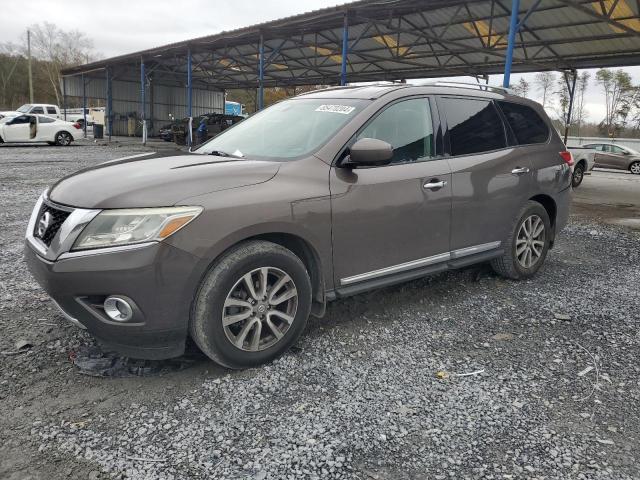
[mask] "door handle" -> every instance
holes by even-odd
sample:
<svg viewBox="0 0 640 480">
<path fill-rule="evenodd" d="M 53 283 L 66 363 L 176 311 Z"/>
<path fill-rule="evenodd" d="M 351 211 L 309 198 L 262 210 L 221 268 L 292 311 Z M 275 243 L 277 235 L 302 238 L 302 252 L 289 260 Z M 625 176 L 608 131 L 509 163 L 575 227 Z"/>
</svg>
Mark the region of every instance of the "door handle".
<svg viewBox="0 0 640 480">
<path fill-rule="evenodd" d="M 520 175 L 525 174 L 530 172 L 530 169 L 527 167 L 517 167 L 511 171 L 511 174 L 516 175 Z"/>
<path fill-rule="evenodd" d="M 442 188 L 447 185 L 447 181 L 442 181 L 432 180 L 422 186 L 424 187 L 423 188 L 431 190 L 434 190 Z"/>
</svg>

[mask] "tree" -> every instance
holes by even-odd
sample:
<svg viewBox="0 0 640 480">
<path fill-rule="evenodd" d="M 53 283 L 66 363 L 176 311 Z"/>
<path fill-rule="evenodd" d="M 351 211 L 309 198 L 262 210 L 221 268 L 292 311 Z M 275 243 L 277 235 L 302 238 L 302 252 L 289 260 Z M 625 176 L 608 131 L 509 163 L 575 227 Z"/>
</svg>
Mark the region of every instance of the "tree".
<svg viewBox="0 0 640 480">
<path fill-rule="evenodd" d="M 11 42 L 0 44 L 0 106 L 10 103 L 14 95 L 10 88 L 14 82 L 11 81 L 16 77 L 16 72 L 20 64 L 25 62 L 24 56 L 22 57 L 19 47 Z"/>
<path fill-rule="evenodd" d="M 577 128 L 577 135 L 580 136 L 581 128 L 588 116 L 584 101 L 585 97 L 585 93 L 589 85 L 590 73 L 585 71 L 579 74 L 577 79 L 575 97 L 574 103 L 573 116 L 576 120 Z"/>
<path fill-rule="evenodd" d="M 628 73 L 623 70 L 619 70 L 599 69 L 596 74 L 596 81 L 603 89 L 605 96 L 605 103 L 606 113 L 605 118 L 601 123 L 602 130 L 607 136 L 611 137 L 615 135 L 617 131 L 623 128 L 632 105 L 634 93 L 636 89 L 632 86 L 631 77 Z"/>
<path fill-rule="evenodd" d="M 527 97 L 530 88 L 530 84 L 524 78 L 520 78 L 519 82 L 515 85 L 512 88 L 516 95 L 524 97 Z"/>
<path fill-rule="evenodd" d="M 42 61 L 47 78 L 56 99 L 56 103 L 60 104 L 61 93 L 60 88 L 60 72 L 63 68 L 84 63 L 93 57 L 93 43 L 85 34 L 77 30 L 63 31 L 54 24 L 47 22 L 40 24 L 35 24 L 30 27 L 32 42 L 32 56 Z"/>
<path fill-rule="evenodd" d="M 556 82 L 556 76 L 551 72 L 541 72 L 535 75 L 535 82 L 538 90 L 542 91 L 542 103 L 543 107 L 547 107 L 547 101 L 549 98 L 553 87 Z"/>
</svg>

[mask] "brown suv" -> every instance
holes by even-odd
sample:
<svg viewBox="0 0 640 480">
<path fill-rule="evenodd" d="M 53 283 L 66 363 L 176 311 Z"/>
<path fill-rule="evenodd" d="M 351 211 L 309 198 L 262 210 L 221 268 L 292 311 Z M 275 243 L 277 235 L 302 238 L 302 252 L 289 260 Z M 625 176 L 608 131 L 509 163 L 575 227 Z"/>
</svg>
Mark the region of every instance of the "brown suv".
<svg viewBox="0 0 640 480">
<path fill-rule="evenodd" d="M 31 271 L 68 319 L 86 328 L 108 348 L 137 358 L 164 358 L 181 355 L 188 335 L 213 360 L 228 367 L 241 368 L 267 362 L 288 349 L 302 334 L 309 314 L 323 316 L 327 301 L 449 269 L 490 261 L 496 272 L 511 279 L 529 278 L 540 268 L 559 230 L 566 224 L 570 200 L 571 158 L 540 105 L 496 88 L 444 85 L 386 85 L 326 89 L 283 101 L 226 130 L 194 152 L 161 158 L 138 157 L 104 163 L 64 178 L 39 198 L 27 230 L 26 255 Z"/>
</svg>

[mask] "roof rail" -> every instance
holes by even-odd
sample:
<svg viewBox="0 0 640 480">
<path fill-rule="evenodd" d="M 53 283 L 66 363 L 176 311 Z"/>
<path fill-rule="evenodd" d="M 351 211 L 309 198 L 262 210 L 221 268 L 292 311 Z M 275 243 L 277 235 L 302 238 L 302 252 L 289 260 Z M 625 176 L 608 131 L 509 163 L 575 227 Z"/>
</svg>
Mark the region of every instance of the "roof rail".
<svg viewBox="0 0 640 480">
<path fill-rule="evenodd" d="M 501 93 L 506 93 L 512 95 L 517 95 L 512 89 L 499 86 L 495 86 L 486 84 L 475 83 L 469 82 L 464 82 L 446 81 L 438 80 L 438 81 L 419 84 L 422 86 L 448 86 L 452 87 L 472 89 L 476 89 L 484 91 L 493 91 Z"/>
</svg>

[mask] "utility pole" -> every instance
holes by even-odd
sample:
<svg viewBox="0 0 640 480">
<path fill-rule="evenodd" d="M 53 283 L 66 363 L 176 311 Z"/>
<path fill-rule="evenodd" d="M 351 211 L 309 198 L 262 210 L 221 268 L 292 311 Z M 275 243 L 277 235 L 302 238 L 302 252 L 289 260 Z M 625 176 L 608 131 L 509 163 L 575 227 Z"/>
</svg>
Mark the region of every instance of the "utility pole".
<svg viewBox="0 0 640 480">
<path fill-rule="evenodd" d="M 30 103 L 34 103 L 33 92 L 32 68 L 31 55 L 31 49 L 30 32 L 31 31 L 27 30 L 28 64 L 28 72 L 29 94 L 29 99 Z"/>
</svg>

